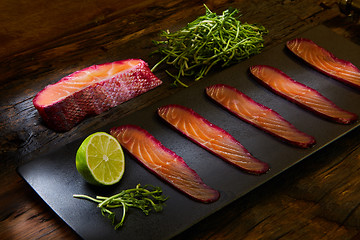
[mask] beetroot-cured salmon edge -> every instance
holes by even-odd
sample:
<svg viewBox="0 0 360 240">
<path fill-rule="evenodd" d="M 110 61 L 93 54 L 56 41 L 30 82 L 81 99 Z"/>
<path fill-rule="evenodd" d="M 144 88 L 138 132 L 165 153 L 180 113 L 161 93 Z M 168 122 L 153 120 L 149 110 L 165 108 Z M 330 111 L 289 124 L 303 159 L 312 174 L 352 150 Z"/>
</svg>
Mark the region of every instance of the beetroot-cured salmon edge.
<svg viewBox="0 0 360 240">
<path fill-rule="evenodd" d="M 196 144 L 207 150 L 211 153 L 220 158 L 226 162 L 240 169 L 245 172 L 255 175 L 260 175 L 265 173 L 269 171 L 270 167 L 268 163 L 262 161 L 256 158 L 238 141 L 230 134 L 223 129 L 214 124 L 213 124 L 206 119 L 204 118 L 193 110 L 184 106 L 176 104 L 169 104 L 158 108 L 157 112 L 159 117 L 170 126 L 170 127 L 178 132 L 180 132 L 182 136 L 184 136 L 191 141 Z M 203 120 L 205 124 L 206 124 L 220 131 L 224 134 L 229 136 L 232 140 L 236 142 L 250 158 L 262 164 L 263 166 L 262 170 L 256 171 L 251 171 L 243 168 L 229 161 L 210 149 L 204 146 L 203 145 L 181 131 L 161 117 L 160 112 L 159 114 L 160 109 L 167 107 L 174 107 L 178 107 L 191 112 L 194 116 Z"/>
<path fill-rule="evenodd" d="M 173 187 L 190 198 L 197 201 L 204 203 L 211 203 L 217 201 L 220 197 L 220 193 L 216 190 L 205 184 L 201 178 L 194 169 L 190 168 L 183 159 L 183 158 L 178 155 L 174 152 L 168 148 L 165 147 L 161 142 L 148 132 L 142 128 L 138 126 L 130 124 L 126 125 L 124 125 L 116 127 L 111 128 L 110 130 L 110 134 L 116 138 L 116 131 L 123 128 L 132 128 L 142 132 L 152 141 L 156 143 L 161 149 L 170 154 L 174 156 L 174 158 L 179 159 L 181 160 L 181 164 L 183 164 L 187 169 L 193 173 L 197 181 L 199 181 L 204 187 L 205 188 L 209 190 L 212 190 L 214 194 L 212 198 L 207 200 L 202 200 L 190 195 L 180 188 L 174 185 L 169 181 L 167 179 L 160 176 L 152 169 L 148 167 L 139 159 L 135 156 L 128 150 L 124 147 L 125 151 L 131 156 L 135 159 L 145 168 L 158 178 L 164 181 L 169 185 Z"/>
<path fill-rule="evenodd" d="M 316 114 L 319 116 L 321 116 L 326 119 L 339 123 L 344 124 L 350 124 L 356 121 L 357 121 L 358 117 L 357 115 L 353 113 L 340 108 L 337 105 L 314 89 L 311 88 L 306 85 L 294 80 L 290 77 L 280 70 L 274 67 L 266 65 L 255 65 L 250 67 L 250 73 L 253 68 L 258 67 L 264 68 L 263 67 L 271 69 L 277 72 L 290 81 L 291 81 L 304 87 L 312 91 L 315 91 L 320 96 L 327 101 L 331 102 L 331 104 L 334 108 L 339 109 L 352 115 L 353 116 L 351 119 L 347 120 L 343 120 L 338 118 L 334 118 L 322 113 L 317 111 L 312 108 L 309 107 L 294 99 L 289 97 L 285 94 L 274 89 L 259 78 L 253 74 L 252 75 L 260 84 L 264 86 L 271 91 L 291 102 L 295 103 L 295 104 Z"/>
<path fill-rule="evenodd" d="M 214 102 L 240 119 L 265 132 L 279 139 L 283 142 L 288 143 L 294 146 L 302 148 L 309 148 L 315 145 L 316 141 L 314 137 L 303 132 L 297 129 L 295 126 L 285 119 L 278 113 L 274 110 L 259 103 L 255 101 L 251 98 L 237 89 L 228 85 L 224 84 L 214 84 L 216 85 L 208 86 L 206 89 L 207 96 Z M 239 115 L 234 111 L 224 106 L 218 102 L 210 96 L 209 95 L 207 91 L 209 89 L 212 87 L 220 87 L 222 86 L 231 89 L 235 91 L 239 94 L 246 98 L 248 100 L 264 109 L 272 112 L 278 116 L 281 120 L 288 123 L 292 128 L 294 130 L 303 135 L 308 136 L 311 140 L 305 144 L 302 144 L 298 142 L 289 140 L 281 136 L 261 127 L 254 123 L 244 118 Z"/>
<path fill-rule="evenodd" d="M 317 47 L 327 54 L 333 59 L 338 62 L 351 67 L 360 71 L 354 64 L 348 61 L 337 57 L 331 52 L 315 43 L 315 42 L 309 39 L 305 38 L 296 38 L 286 42 L 286 46 L 289 51 L 303 62 L 307 64 L 307 65 L 324 74 L 325 75 L 330 77 L 350 86 L 354 87 L 359 90 L 360 90 L 360 85 L 354 83 L 345 79 L 332 74 L 324 70 L 323 70 L 316 66 L 310 63 L 304 59 L 296 53 L 290 49 L 289 44 L 295 41 L 305 41 L 315 45 Z"/>
</svg>

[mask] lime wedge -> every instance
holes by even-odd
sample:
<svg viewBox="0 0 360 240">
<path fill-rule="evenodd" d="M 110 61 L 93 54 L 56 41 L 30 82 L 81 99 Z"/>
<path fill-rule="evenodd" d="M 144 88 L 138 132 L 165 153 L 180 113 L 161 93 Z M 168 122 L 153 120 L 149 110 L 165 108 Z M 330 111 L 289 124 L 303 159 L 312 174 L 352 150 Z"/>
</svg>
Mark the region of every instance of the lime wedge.
<svg viewBox="0 0 360 240">
<path fill-rule="evenodd" d="M 83 141 L 76 154 L 76 167 L 78 171 L 85 180 L 91 184 L 98 185 L 112 185 L 120 181 L 124 173 L 125 167 L 125 161 L 123 151 L 120 144 L 114 137 L 107 133 L 103 132 L 97 132 L 89 136 Z"/>
</svg>

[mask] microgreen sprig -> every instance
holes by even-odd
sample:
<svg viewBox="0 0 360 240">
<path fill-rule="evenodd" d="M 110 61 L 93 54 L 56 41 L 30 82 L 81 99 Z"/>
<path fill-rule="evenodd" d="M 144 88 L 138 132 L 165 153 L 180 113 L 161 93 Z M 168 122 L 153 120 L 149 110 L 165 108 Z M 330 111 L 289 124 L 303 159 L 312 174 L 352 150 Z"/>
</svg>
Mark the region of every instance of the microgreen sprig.
<svg viewBox="0 0 360 240">
<path fill-rule="evenodd" d="M 152 209 L 156 212 L 159 212 L 163 210 L 164 202 L 169 198 L 162 195 L 162 189 L 159 187 L 155 187 L 151 185 L 146 185 L 143 187 L 139 184 L 134 188 L 120 191 L 121 192 L 110 197 L 97 196 L 96 198 L 91 197 L 86 195 L 76 194 L 73 195 L 74 198 L 79 198 L 88 200 L 97 203 L 101 211 L 102 215 L 109 218 L 114 226 L 116 230 L 124 224 L 125 217 L 129 207 L 132 207 L 141 209 L 145 215 L 148 215 Z M 122 218 L 118 223 L 116 220 L 115 213 L 109 209 L 122 208 Z"/>
<path fill-rule="evenodd" d="M 225 67 L 248 58 L 253 55 L 260 53 L 264 43 L 263 36 L 267 31 L 263 26 L 254 24 L 242 23 L 238 20 L 239 10 L 232 8 L 225 10 L 221 15 L 211 12 L 205 4 L 206 14 L 187 24 L 184 28 L 172 33 L 168 30 L 159 34 L 165 40 L 153 41 L 158 49 L 152 53 L 160 53 L 163 57 L 152 69 L 153 72 L 161 63 L 172 65 L 178 70 L 176 75 L 166 70 L 167 73 L 175 79 L 174 85 L 179 85 L 188 86 L 179 79 L 186 76 L 195 76 L 195 81 L 204 77 L 210 70 L 214 66 L 220 64 Z"/>
</svg>

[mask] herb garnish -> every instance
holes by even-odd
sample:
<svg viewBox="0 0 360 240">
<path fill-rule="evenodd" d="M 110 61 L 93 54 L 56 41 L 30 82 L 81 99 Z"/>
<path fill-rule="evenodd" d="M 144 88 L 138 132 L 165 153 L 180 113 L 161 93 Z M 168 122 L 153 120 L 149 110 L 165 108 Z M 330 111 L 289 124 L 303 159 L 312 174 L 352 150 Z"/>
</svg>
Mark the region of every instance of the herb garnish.
<svg viewBox="0 0 360 240">
<path fill-rule="evenodd" d="M 220 64 L 224 67 L 240 61 L 260 52 L 263 47 L 263 35 L 267 33 L 265 27 L 255 24 L 241 23 L 238 16 L 239 10 L 232 8 L 226 10 L 220 15 L 211 12 L 205 4 L 206 14 L 189 23 L 183 28 L 173 33 L 168 30 L 164 31 L 159 35 L 166 40 L 157 41 L 153 41 L 158 48 L 154 53 L 160 53 L 163 57 L 152 69 L 153 72 L 162 62 L 175 66 L 179 71 L 175 75 L 166 70 L 169 75 L 175 78 L 174 85 L 180 84 L 186 87 L 187 85 L 180 80 L 181 77 L 194 75 L 196 81 L 204 77 L 214 65 Z"/>
<path fill-rule="evenodd" d="M 114 226 L 115 230 L 122 226 L 124 222 L 127 211 L 129 207 L 133 207 L 141 209 L 147 216 L 153 208 L 157 212 L 162 211 L 165 201 L 169 198 L 162 195 L 162 190 L 160 187 L 156 187 L 149 185 L 145 185 L 143 188 L 139 183 L 135 188 L 131 189 L 123 190 L 121 192 L 110 197 L 106 197 L 98 196 L 95 198 L 86 195 L 82 195 L 76 194 L 72 197 L 86 199 L 98 203 L 98 206 L 101 210 L 102 215 L 109 218 Z M 122 207 L 123 212 L 122 217 L 120 222 L 116 223 L 115 212 L 108 210 L 114 208 L 118 208 Z"/>
</svg>

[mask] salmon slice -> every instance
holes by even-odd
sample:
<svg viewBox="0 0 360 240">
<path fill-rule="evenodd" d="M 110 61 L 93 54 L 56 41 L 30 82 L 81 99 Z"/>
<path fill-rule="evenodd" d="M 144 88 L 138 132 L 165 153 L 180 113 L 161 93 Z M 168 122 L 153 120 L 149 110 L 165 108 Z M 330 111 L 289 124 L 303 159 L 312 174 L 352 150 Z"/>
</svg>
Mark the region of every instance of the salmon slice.
<svg viewBox="0 0 360 240">
<path fill-rule="evenodd" d="M 250 68 L 251 73 L 263 84 L 271 90 L 279 95 L 300 106 L 310 110 L 315 113 L 328 119 L 336 122 L 344 124 L 348 124 L 353 122 L 357 120 L 357 115 L 342 109 L 336 105 L 330 100 L 325 97 L 317 91 L 307 86 L 292 79 L 281 71 L 275 68 L 269 66 L 263 65 L 257 65 Z"/>
<path fill-rule="evenodd" d="M 321 47 L 312 41 L 308 39 L 301 38 L 297 38 L 286 43 L 287 48 L 295 54 L 313 67 L 319 71 L 335 79 L 336 79 L 360 89 L 360 70 L 356 67 L 350 62 L 335 57 L 332 53 Z"/>
<path fill-rule="evenodd" d="M 172 126 L 194 142 L 228 162 L 250 173 L 259 174 L 267 172 L 269 168 L 268 164 L 257 159 L 250 154 L 237 140 L 224 130 L 211 123 L 191 109 L 178 105 L 173 104 L 161 107 L 158 110 L 158 115 Z"/>
<path fill-rule="evenodd" d="M 206 185 L 195 171 L 188 166 L 182 158 L 169 149 L 164 146 L 155 138 L 145 130 L 137 126 L 131 125 L 123 125 L 125 126 L 115 127 L 110 130 L 110 134 L 116 138 L 122 146 L 142 164 L 148 169 L 162 179 L 166 181 L 179 190 L 192 198 L 201 202 L 208 203 L 218 200 L 219 196 L 219 192 Z"/>
<path fill-rule="evenodd" d="M 255 101 L 240 91 L 233 87 L 223 84 L 215 84 L 217 85 L 210 86 L 206 88 L 206 94 L 222 106 L 241 119 L 264 131 L 276 136 L 285 141 L 299 147 L 306 148 L 312 146 L 315 142 L 315 138 L 302 132 L 285 119 L 277 112 Z"/>
<path fill-rule="evenodd" d="M 129 59 L 98 65 L 94 65 L 84 69 L 75 72 L 63 78 L 55 84 L 47 86 L 34 97 L 33 103 L 46 125 L 56 131 L 68 131 L 87 116 L 99 114 L 156 87 L 162 83 L 150 70 L 146 62 L 140 59 Z"/>
</svg>

